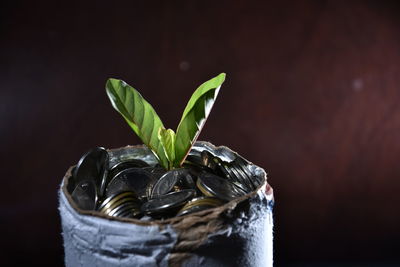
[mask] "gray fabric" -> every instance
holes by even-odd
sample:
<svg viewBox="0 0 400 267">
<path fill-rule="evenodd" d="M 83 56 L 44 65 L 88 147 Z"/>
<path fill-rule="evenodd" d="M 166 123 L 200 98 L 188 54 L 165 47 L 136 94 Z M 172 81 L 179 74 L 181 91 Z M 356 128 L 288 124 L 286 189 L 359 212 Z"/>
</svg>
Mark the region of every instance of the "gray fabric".
<svg viewBox="0 0 400 267">
<path fill-rule="evenodd" d="M 60 192 L 60 211 L 62 223 L 65 251 L 65 266 L 163 266 L 168 266 L 168 259 L 170 252 L 177 240 L 177 233 L 169 226 L 161 230 L 158 226 L 144 226 L 128 223 L 109 220 L 77 213 L 69 203 L 61 189 Z M 242 211 L 237 214 L 231 214 L 232 222 L 227 228 L 211 235 L 205 243 L 193 252 L 191 258 L 184 262 L 183 266 L 273 266 L 273 240 L 272 231 L 273 227 L 272 212 L 273 202 L 272 195 L 266 195 L 260 191 L 257 196 L 249 200 L 249 208 L 247 212 Z"/>
<path fill-rule="evenodd" d="M 102 266 L 106 267 L 110 266 L 168 266 L 168 255 L 177 239 L 177 234 L 170 227 L 160 230 L 158 226 L 144 226 L 128 223 L 108 220 L 92 216 L 78 214 L 72 207 L 60 189 L 60 205 L 59 209 L 61 214 L 65 254 L 65 262 L 66 266 L 76 267 L 81 266 Z"/>
<path fill-rule="evenodd" d="M 266 195 L 260 191 L 255 198 L 250 199 L 250 204 L 248 212 L 241 212 L 235 215 L 230 225 L 224 230 L 210 235 L 206 243 L 193 252 L 193 256 L 182 265 L 186 267 L 199 266 L 215 267 L 222 266 L 255 267 L 260 266 L 273 267 L 273 220 L 272 216 L 273 200 L 272 195 Z"/>
</svg>

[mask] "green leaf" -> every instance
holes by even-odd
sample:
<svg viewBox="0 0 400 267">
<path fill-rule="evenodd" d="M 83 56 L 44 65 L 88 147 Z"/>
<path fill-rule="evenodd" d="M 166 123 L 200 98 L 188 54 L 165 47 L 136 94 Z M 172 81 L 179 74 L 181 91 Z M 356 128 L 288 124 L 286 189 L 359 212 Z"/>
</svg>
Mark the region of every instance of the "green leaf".
<svg viewBox="0 0 400 267">
<path fill-rule="evenodd" d="M 211 110 L 217 96 L 220 88 L 225 79 L 225 73 L 221 73 L 216 77 L 200 85 L 193 94 L 184 111 L 176 132 L 175 155 L 175 160 L 174 165 L 179 166 L 183 163 L 190 149 L 196 140 Z"/>
<path fill-rule="evenodd" d="M 171 129 L 165 130 L 167 129 L 161 128 L 159 130 L 158 137 L 161 142 L 163 146 L 168 160 L 170 165 L 169 164 L 168 169 L 172 169 L 172 165 L 175 159 L 175 132 Z"/>
<path fill-rule="evenodd" d="M 122 80 L 114 79 L 108 79 L 106 85 L 106 92 L 113 106 L 124 118 L 133 130 L 141 139 L 145 145 L 149 147 L 158 159 L 158 160 L 163 167 L 168 168 L 168 160 L 162 144 L 158 137 L 158 135 L 160 128 L 164 129 L 163 123 L 151 105 L 143 98 L 139 92 Z"/>
</svg>

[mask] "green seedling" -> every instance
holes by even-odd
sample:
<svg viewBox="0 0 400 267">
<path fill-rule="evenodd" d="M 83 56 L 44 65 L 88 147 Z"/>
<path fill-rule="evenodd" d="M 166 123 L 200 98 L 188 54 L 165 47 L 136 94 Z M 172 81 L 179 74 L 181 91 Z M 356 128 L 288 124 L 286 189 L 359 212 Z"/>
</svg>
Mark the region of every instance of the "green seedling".
<svg viewBox="0 0 400 267">
<path fill-rule="evenodd" d="M 221 86 L 225 79 L 225 73 L 222 73 L 214 78 L 204 83 L 198 87 L 191 97 L 184 111 L 180 122 L 175 133 L 172 129 L 166 129 L 154 109 L 142 96 L 137 90 L 130 86 L 122 80 L 110 78 L 106 84 L 106 92 L 113 106 L 124 118 L 128 124 L 144 143 L 154 154 L 162 166 L 166 169 L 170 170 L 181 166 L 200 133 L 212 108 Z"/>
</svg>

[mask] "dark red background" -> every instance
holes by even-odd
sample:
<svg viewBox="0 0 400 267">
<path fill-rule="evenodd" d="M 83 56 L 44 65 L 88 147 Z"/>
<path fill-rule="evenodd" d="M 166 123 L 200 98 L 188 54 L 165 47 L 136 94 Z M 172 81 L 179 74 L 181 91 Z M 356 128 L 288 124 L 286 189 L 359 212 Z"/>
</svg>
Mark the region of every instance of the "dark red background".
<svg viewBox="0 0 400 267">
<path fill-rule="evenodd" d="M 1 232 L 0 261 L 8 265 L 38 262 L 43 264 L 62 265 L 63 253 L 60 223 L 57 207 L 57 192 L 64 171 L 89 149 L 98 145 L 110 148 L 139 143 L 138 139 L 122 119 L 112 108 L 105 93 L 104 84 L 108 77 L 121 78 L 138 89 L 155 108 L 167 127 L 175 128 L 188 99 L 198 85 L 221 72 L 227 72 L 227 79 L 200 139 L 228 146 L 268 171 L 270 183 L 275 189 L 275 259 L 278 267 L 287 264 L 358 263 L 372 264 L 399 263 L 400 187 L 400 7 L 393 1 L 276 1 L 272 2 L 224 1 L 149 1 L 61 2 L 12 1 L 0 3 L 0 87 L 1 197 L 0 208 Z"/>
</svg>

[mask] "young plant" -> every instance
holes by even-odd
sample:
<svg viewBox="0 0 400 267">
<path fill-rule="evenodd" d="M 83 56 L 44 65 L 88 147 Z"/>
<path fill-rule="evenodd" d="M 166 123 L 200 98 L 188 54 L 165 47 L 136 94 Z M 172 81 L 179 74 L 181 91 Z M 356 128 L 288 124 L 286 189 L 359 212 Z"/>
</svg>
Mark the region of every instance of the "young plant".
<svg viewBox="0 0 400 267">
<path fill-rule="evenodd" d="M 191 97 L 184 111 L 180 122 L 175 133 L 172 129 L 166 129 L 161 120 L 151 105 L 143 98 L 139 92 L 122 80 L 110 78 L 106 84 L 106 92 L 113 106 L 124 118 L 128 124 L 144 143 L 154 154 L 162 166 L 169 170 L 181 166 L 203 127 L 218 94 L 220 88 L 225 79 L 225 73 L 222 73 L 214 78 L 204 83 L 198 87 Z"/>
</svg>

